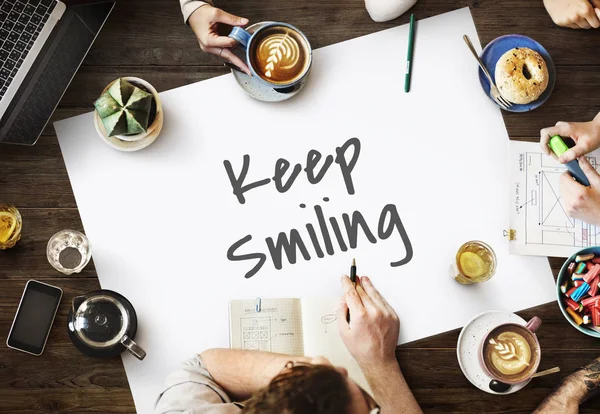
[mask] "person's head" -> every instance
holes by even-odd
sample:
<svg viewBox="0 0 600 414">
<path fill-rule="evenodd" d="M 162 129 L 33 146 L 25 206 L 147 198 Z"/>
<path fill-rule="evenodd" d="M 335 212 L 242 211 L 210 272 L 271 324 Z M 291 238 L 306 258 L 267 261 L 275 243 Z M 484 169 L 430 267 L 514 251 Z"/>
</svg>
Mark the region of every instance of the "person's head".
<svg viewBox="0 0 600 414">
<path fill-rule="evenodd" d="M 378 412 L 378 406 L 372 398 L 353 381 L 348 378 L 347 370 L 340 367 L 334 367 L 326 358 L 314 358 L 311 364 L 303 364 L 288 362 L 280 374 L 274 378 L 267 387 L 257 393 L 245 403 L 244 414 L 366 414 Z"/>
</svg>

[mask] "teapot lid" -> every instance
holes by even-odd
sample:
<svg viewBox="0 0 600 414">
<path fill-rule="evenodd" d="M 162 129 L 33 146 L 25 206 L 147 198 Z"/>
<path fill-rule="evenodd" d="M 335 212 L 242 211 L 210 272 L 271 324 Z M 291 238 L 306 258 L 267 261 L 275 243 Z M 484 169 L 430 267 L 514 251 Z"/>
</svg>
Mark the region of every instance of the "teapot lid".
<svg viewBox="0 0 600 414">
<path fill-rule="evenodd" d="M 99 348 L 103 348 L 112 346 L 120 342 L 121 338 L 125 335 L 129 325 L 129 314 L 123 304 L 115 297 L 105 294 L 99 294 L 87 298 L 80 304 L 75 313 L 73 326 L 76 334 L 84 343 L 92 347 Z"/>
</svg>

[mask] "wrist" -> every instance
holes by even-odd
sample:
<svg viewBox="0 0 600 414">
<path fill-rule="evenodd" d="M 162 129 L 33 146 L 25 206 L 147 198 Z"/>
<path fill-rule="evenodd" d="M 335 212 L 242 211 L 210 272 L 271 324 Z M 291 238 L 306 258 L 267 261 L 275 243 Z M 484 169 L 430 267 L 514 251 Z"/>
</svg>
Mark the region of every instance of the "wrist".
<svg viewBox="0 0 600 414">
<path fill-rule="evenodd" d="M 397 373 L 401 373 L 400 368 L 398 361 L 394 358 L 392 359 L 386 359 L 379 361 L 369 361 L 365 363 L 360 363 L 359 365 L 365 376 L 378 377 L 385 377 L 390 374 Z"/>
<path fill-rule="evenodd" d="M 559 389 L 556 391 L 570 400 L 574 400 L 579 404 L 583 402 L 587 395 L 587 390 L 583 376 L 583 370 L 579 370 L 565 378 L 564 382 Z"/>
</svg>

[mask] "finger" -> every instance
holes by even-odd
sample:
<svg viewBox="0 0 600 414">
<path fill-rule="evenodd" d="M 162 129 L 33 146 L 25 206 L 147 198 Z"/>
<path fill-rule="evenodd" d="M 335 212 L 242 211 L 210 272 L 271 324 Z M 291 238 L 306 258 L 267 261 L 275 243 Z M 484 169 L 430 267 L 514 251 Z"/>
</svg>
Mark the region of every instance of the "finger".
<svg viewBox="0 0 600 414">
<path fill-rule="evenodd" d="M 543 151 L 546 155 L 550 155 L 557 159 L 556 155 L 554 153 L 551 149 L 548 144 L 552 136 L 559 135 L 555 131 L 556 127 L 548 127 L 540 130 L 540 145 Z"/>
<path fill-rule="evenodd" d="M 560 184 L 559 182 L 561 196 L 563 199 L 567 199 L 566 195 L 570 194 L 572 192 L 570 188 L 574 185 L 578 185 L 573 178 L 573 176 L 567 171 L 566 171 L 560 175 Z"/>
<path fill-rule="evenodd" d="M 578 24 L 574 23 L 568 23 L 564 25 L 566 26 L 564 27 L 567 27 L 573 29 L 581 29 L 581 28 Z"/>
<path fill-rule="evenodd" d="M 600 187 L 600 176 L 598 173 L 590 163 L 585 156 L 583 156 L 578 158 L 579 165 L 593 187 Z"/>
<path fill-rule="evenodd" d="M 216 9 L 216 14 L 214 18 L 215 21 L 226 24 L 232 26 L 241 26 L 245 25 L 249 22 L 248 19 L 233 15 L 224 11 L 220 9 Z"/>
<path fill-rule="evenodd" d="M 585 17 L 581 17 L 577 22 L 577 24 L 580 28 L 585 29 L 590 29 L 591 27 L 586 18 Z"/>
<path fill-rule="evenodd" d="M 589 24 L 591 28 L 595 28 L 595 29 L 600 27 L 600 19 L 597 14 L 597 9 L 591 8 L 589 12 L 586 16 L 586 19 Z"/>
<path fill-rule="evenodd" d="M 359 279 L 361 280 L 361 285 L 366 293 L 370 298 L 374 304 L 382 308 L 386 307 L 386 302 L 374 286 L 368 277 L 363 276 Z"/>
<path fill-rule="evenodd" d="M 364 307 L 368 309 L 375 310 L 378 308 L 377 306 L 369 296 L 361 285 L 362 284 L 357 284 L 356 289 L 357 292 L 359 296 Z"/>
<path fill-rule="evenodd" d="M 226 48 L 220 49 L 222 48 L 214 48 L 215 52 L 210 53 L 220 54 L 221 57 L 229 61 L 233 64 L 239 68 L 248 75 L 252 76 L 251 72 L 248 66 L 237 56 L 230 49 Z"/>
<path fill-rule="evenodd" d="M 336 311 L 337 321 L 338 328 L 340 332 L 347 331 L 349 328 L 349 324 L 347 320 L 347 317 L 349 310 L 344 297 L 343 297 Z"/>
<path fill-rule="evenodd" d="M 571 125 L 566 122 L 559 121 L 553 127 L 549 127 L 545 128 L 540 131 L 540 143 L 543 151 L 548 155 L 554 155 L 550 148 L 548 144 L 550 140 L 553 136 L 557 135 L 565 137 L 569 137 L 571 133 Z"/>
<path fill-rule="evenodd" d="M 354 284 L 352 283 L 347 275 L 343 275 L 342 278 L 342 287 L 344 292 L 345 300 L 350 312 L 355 311 L 360 309 L 364 309 L 364 307 L 360 297 Z"/>
<path fill-rule="evenodd" d="M 237 40 L 233 39 L 226 36 L 220 36 L 213 34 L 207 38 L 205 43 L 207 47 L 224 48 L 234 48 L 237 44 Z"/>
<path fill-rule="evenodd" d="M 567 163 L 578 158 L 587 154 L 590 150 L 589 145 L 584 141 L 578 141 L 575 146 L 567 150 L 564 154 L 559 157 L 559 162 L 563 163 Z"/>
<path fill-rule="evenodd" d="M 371 280 L 367 277 L 361 277 L 361 284 L 369 294 L 374 301 L 380 303 L 382 307 L 382 309 L 386 309 L 388 313 L 396 318 L 398 318 L 397 314 L 395 310 L 387 301 L 384 296 L 380 294 L 380 292 L 376 289 Z"/>
<path fill-rule="evenodd" d="M 600 5 L 598 5 L 594 10 L 598 18 L 600 19 Z"/>
</svg>

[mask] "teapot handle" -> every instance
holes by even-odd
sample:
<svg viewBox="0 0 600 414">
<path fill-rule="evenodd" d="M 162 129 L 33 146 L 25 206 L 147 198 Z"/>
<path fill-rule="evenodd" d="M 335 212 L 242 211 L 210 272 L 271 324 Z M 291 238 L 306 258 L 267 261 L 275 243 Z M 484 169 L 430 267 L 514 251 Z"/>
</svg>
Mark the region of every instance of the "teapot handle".
<svg viewBox="0 0 600 414">
<path fill-rule="evenodd" d="M 130 338 L 126 335 L 124 335 L 121 339 L 121 344 L 126 347 L 127 350 L 137 358 L 140 360 L 144 359 L 146 355 L 146 352 Z"/>
</svg>

